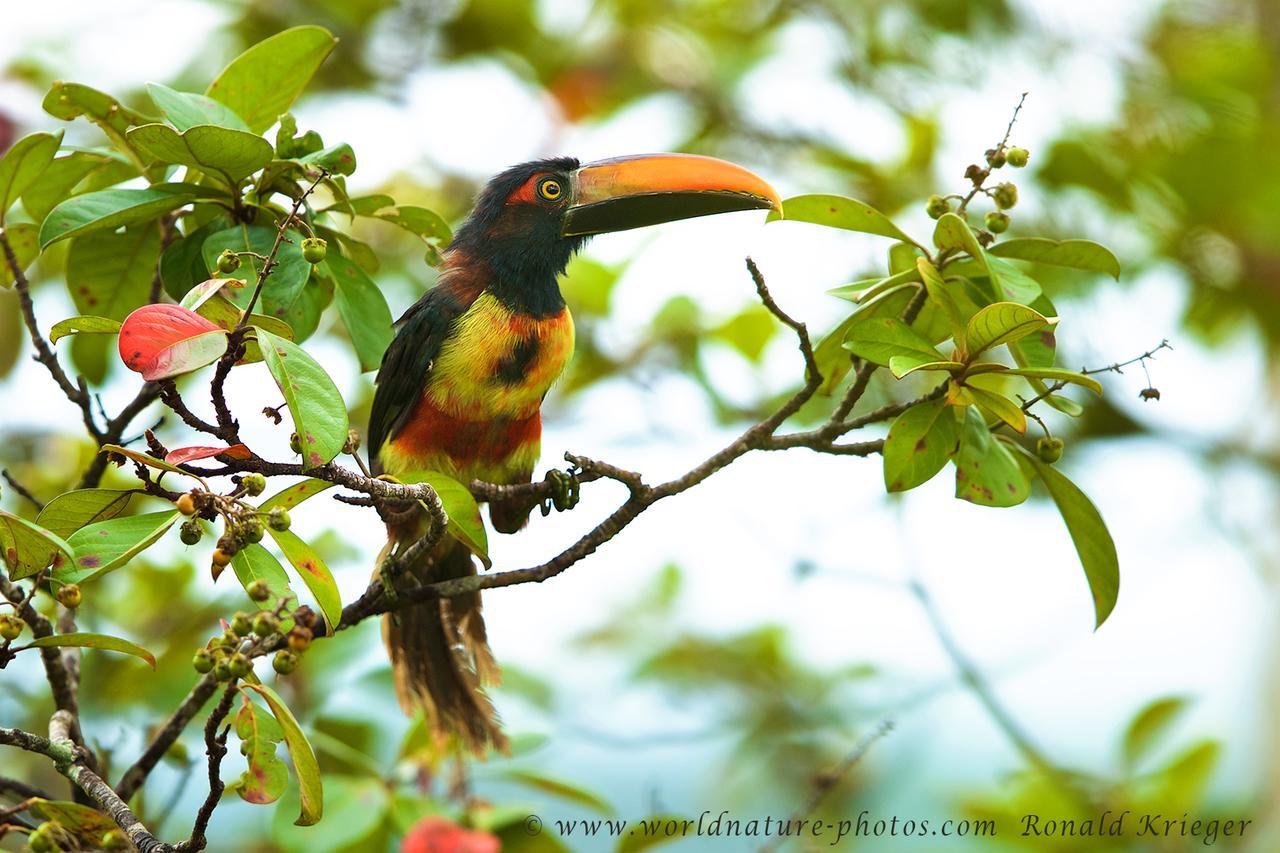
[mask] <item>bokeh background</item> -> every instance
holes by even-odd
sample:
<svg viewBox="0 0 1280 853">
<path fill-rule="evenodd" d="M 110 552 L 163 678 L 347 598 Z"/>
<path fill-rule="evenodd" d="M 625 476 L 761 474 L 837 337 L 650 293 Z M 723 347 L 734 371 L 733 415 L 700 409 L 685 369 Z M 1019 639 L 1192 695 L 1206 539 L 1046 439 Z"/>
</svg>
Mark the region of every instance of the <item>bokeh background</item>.
<svg viewBox="0 0 1280 853">
<path fill-rule="evenodd" d="M 295 111 L 301 126 L 354 145 L 359 165 L 350 187 L 432 207 L 456 222 L 485 177 L 517 161 L 565 152 L 585 159 L 663 149 L 713 154 L 748 164 L 786 195 L 833 191 L 866 200 L 916 234 L 927 234 L 926 195 L 963 189 L 963 170 L 999 139 L 1022 91 L 1030 92 L 1012 139 L 1032 151 L 1011 233 L 1093 237 L 1117 250 L 1125 270 L 1120 282 L 1067 273 L 1045 281 L 1062 315 L 1061 363 L 1099 367 L 1171 341 L 1149 368 L 1160 402 L 1138 400 L 1149 381 L 1138 366 L 1106 378 L 1107 396 L 1079 421 L 1050 421 L 1069 444 L 1064 465 L 1104 512 L 1121 555 L 1122 591 L 1113 617 L 1095 634 L 1087 587 L 1061 520 L 1045 501 L 997 511 L 953 501 L 947 476 L 898 499 L 884 497 L 878 459 L 826 458 L 800 450 L 748 457 L 688 494 L 654 508 L 597 555 L 549 583 L 488 593 L 489 635 L 509 677 L 497 700 L 519 749 L 470 770 L 470 792 L 505 812 L 557 820 L 731 811 L 739 818 L 785 817 L 803 804 L 819 775 L 886 719 L 895 724 L 819 807 L 823 815 L 943 819 L 998 815 L 998 840 L 947 839 L 945 849 L 1049 845 L 1018 837 L 1017 815 L 1072 816 L 1080 805 L 1061 780 L 1107 806 L 1254 819 L 1239 849 L 1277 850 L 1277 465 L 1274 353 L 1280 340 L 1280 7 L 1272 0 L 761 0 L 124 0 L 6 3 L 0 28 L 0 140 L 60 124 L 38 108 L 54 79 L 81 81 L 143 106 L 149 79 L 196 92 L 245 46 L 301 22 L 325 25 L 342 40 Z M 568 450 L 662 477 L 681 473 L 729 439 L 798 381 L 795 346 L 756 304 L 742 258 L 753 255 L 785 309 L 823 331 L 843 315 L 826 290 L 884 268 L 884 240 L 744 213 L 598 238 L 572 267 L 564 289 L 579 326 L 579 355 L 545 410 L 544 462 Z M 394 702 L 377 628 L 371 623 L 315 648 L 287 696 L 316 738 L 328 792 L 326 821 L 309 832 L 288 826 L 294 812 L 227 802 L 214 819 L 215 850 L 382 850 L 423 813 L 457 814 L 452 767 L 427 774 Z M 122 765 L 190 685 L 189 654 L 243 599 L 176 542 L 95 586 L 91 629 L 121 631 L 161 656 L 155 676 L 132 660 L 90 653 L 84 699 L 90 735 Z M 72 408 L 30 362 L 13 292 L 0 290 L 0 464 L 47 498 L 88 458 Z M 384 533 L 369 512 L 317 499 L 295 514 L 295 526 L 319 543 L 349 598 L 362 590 Z M 621 498 L 611 484 L 593 484 L 578 507 L 491 542 L 497 568 L 532 566 L 566 546 Z M 147 788 L 151 814 L 172 810 L 160 833 L 182 833 L 205 784 L 196 731 Z M 373 224 L 365 235 L 384 259 L 378 281 L 398 314 L 433 280 L 413 240 Z M 342 388 L 357 424 L 366 420 L 373 378 L 360 374 L 341 327 L 331 323 L 307 344 Z M 132 396 L 136 382 L 89 335 L 60 344 L 76 369 L 100 385 L 109 409 Z M 36 726 L 49 713 L 38 667 L 14 665 L 0 677 L 0 721 Z M 56 256 L 37 268 L 36 304 L 44 325 L 73 313 Z M 237 371 L 229 394 L 243 414 L 279 401 L 261 365 Z M 249 443 L 284 458 L 288 434 L 246 413 Z M 939 850 L 938 839 L 868 839 L 860 850 Z M 1163 726 L 1149 712 L 1123 744 L 1142 708 L 1171 697 L 1182 701 Z M 754 840 L 678 841 L 671 849 L 746 849 Z M 560 849 L 546 836 L 525 840 L 509 849 Z M 614 848 L 578 837 L 561 842 L 573 851 Z M 88 144 L 93 128 L 69 125 L 67 142 Z M 1062 843 L 1057 849 L 1100 849 L 1097 839 Z M 1006 717 L 980 701 L 974 674 Z M 16 773 L 25 759 L 6 753 L 0 766 Z M 1201 847 L 1193 838 L 1143 849 Z"/>
</svg>

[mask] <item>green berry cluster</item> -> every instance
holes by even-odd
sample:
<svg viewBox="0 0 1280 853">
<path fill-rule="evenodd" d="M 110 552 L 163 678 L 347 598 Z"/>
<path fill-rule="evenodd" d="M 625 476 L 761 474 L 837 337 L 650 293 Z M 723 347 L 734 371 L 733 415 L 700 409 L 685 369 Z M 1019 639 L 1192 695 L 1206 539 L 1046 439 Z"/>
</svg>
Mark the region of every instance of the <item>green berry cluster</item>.
<svg viewBox="0 0 1280 853">
<path fill-rule="evenodd" d="M 188 546 L 198 544 L 203 537 L 205 529 L 201 519 L 215 520 L 220 515 L 224 521 L 224 531 L 218 539 L 211 557 L 211 572 L 215 581 L 237 553 L 249 545 L 261 542 L 268 527 L 277 532 L 288 530 L 291 522 L 287 509 L 277 508 L 264 512 L 242 501 L 242 496 L 257 497 L 267 488 L 265 475 L 254 472 L 237 477 L 236 490 L 226 495 L 215 494 L 197 489 L 179 496 L 174 502 L 178 511 L 190 517 L 180 526 L 180 540 Z"/>
<path fill-rule="evenodd" d="M 305 605 L 289 610 L 290 598 L 280 600 L 274 608 L 255 613 L 237 612 L 227 624 L 225 632 L 210 639 L 206 647 L 196 650 L 192 662 L 194 669 L 201 674 L 212 673 L 217 680 L 224 681 L 246 677 L 253 671 L 252 659 L 277 643 L 286 619 L 292 620 L 292 625 L 284 637 L 286 647 L 275 652 L 272 662 L 273 669 L 282 676 L 292 673 L 298 665 L 301 654 L 309 648 L 314 637 L 313 630 L 317 617 L 313 610 Z M 251 599 L 259 603 L 267 603 L 273 594 L 265 580 L 258 579 L 246 588 Z"/>
</svg>

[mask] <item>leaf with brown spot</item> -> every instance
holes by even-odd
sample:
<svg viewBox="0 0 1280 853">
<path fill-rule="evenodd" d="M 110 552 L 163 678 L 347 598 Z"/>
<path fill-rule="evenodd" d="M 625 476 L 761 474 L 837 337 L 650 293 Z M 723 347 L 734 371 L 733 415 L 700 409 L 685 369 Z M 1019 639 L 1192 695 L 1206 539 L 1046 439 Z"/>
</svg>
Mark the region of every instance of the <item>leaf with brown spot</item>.
<svg viewBox="0 0 1280 853">
<path fill-rule="evenodd" d="M 947 405 L 945 400 L 937 399 L 916 404 L 897 417 L 892 424 L 884 446 L 884 478 L 887 490 L 893 492 L 910 490 L 926 482 L 936 475 L 957 450 L 960 436 L 960 428 L 956 418 L 956 408 Z"/>
<path fill-rule="evenodd" d="M 9 569 L 11 580 L 19 580 L 33 575 L 55 562 L 63 566 L 73 559 L 75 548 L 55 533 L 22 517 L 0 510 L 0 550 Z"/>
<path fill-rule="evenodd" d="M 251 458 L 252 454 L 245 444 L 240 443 L 230 446 L 193 446 L 174 449 L 167 454 L 164 461 L 172 465 L 179 465 L 193 461 L 212 457 L 236 459 L 242 460 Z"/>
<path fill-rule="evenodd" d="M 341 618 L 342 604 L 338 588 L 331 572 L 319 554 L 307 543 L 291 531 L 277 531 L 267 528 L 286 558 L 294 567 L 316 600 L 327 623 L 331 627 L 338 624 Z"/>
<path fill-rule="evenodd" d="M 1006 444 L 991 434 L 982 415 L 973 407 L 966 407 L 959 451 L 953 459 L 956 469 L 956 497 L 980 505 L 996 507 L 1010 507 L 1024 502 L 1030 493 L 1030 481 Z"/>
<path fill-rule="evenodd" d="M 276 801 L 283 795 L 288 785 L 288 768 L 277 755 L 277 748 L 284 739 L 284 733 L 279 724 L 271 715 L 257 706 L 247 695 L 242 693 L 243 703 L 235 718 L 235 729 L 237 737 L 241 740 L 241 751 L 246 756 L 247 767 L 238 781 L 232 786 L 243 800 L 256 804 L 268 804 Z"/>
</svg>

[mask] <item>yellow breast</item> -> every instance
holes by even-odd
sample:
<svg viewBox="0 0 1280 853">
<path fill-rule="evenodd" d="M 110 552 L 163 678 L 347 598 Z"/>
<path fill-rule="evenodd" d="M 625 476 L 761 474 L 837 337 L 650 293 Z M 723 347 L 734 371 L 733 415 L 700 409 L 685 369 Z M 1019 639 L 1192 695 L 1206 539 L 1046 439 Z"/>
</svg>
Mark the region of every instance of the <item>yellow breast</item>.
<svg viewBox="0 0 1280 853">
<path fill-rule="evenodd" d="M 453 332 L 443 346 L 430 375 L 426 392 L 435 406 L 453 417 L 468 420 L 487 420 L 493 418 L 525 418 L 536 412 L 549 388 L 561 374 L 572 353 L 574 345 L 574 325 L 567 308 L 548 318 L 535 318 L 513 312 L 492 295 L 484 292 L 458 320 Z"/>
</svg>

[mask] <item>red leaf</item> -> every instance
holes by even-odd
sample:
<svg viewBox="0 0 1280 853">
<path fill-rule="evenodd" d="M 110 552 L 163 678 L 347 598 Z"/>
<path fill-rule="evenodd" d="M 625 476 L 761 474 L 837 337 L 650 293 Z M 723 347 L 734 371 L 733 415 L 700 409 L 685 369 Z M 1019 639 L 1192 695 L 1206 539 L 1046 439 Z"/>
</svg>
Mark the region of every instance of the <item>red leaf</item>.
<svg viewBox="0 0 1280 853">
<path fill-rule="evenodd" d="M 500 840 L 494 835 L 489 833 L 465 830 L 443 817 L 428 817 L 415 824 L 404 838 L 400 853 L 500 853 Z"/>
<path fill-rule="evenodd" d="M 172 465 L 180 465 L 187 462 L 213 457 L 222 456 L 234 459 L 250 459 L 253 453 L 243 444 L 236 444 L 231 446 L 193 446 L 174 449 L 167 454 L 164 461 Z"/>
<path fill-rule="evenodd" d="M 210 321 L 190 310 L 176 305 L 152 304 L 136 309 L 125 319 L 119 335 L 119 353 L 126 366 L 149 380 L 161 379 L 193 371 L 216 360 L 226 350 L 226 332 Z"/>
</svg>

